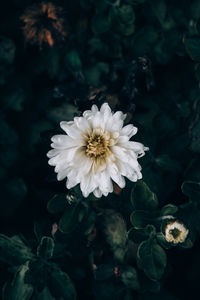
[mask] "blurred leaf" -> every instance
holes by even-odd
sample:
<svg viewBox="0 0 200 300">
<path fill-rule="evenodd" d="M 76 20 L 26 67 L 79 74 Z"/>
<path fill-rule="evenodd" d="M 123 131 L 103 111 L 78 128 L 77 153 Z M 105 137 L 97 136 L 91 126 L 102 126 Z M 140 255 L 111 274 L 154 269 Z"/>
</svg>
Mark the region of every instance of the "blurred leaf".
<svg viewBox="0 0 200 300">
<path fill-rule="evenodd" d="M 146 183 L 141 180 L 137 182 L 133 188 L 131 194 L 131 202 L 135 210 L 156 211 L 155 210 L 157 209 L 158 205 L 158 201 L 156 196 L 149 188 L 146 184 Z"/>
<path fill-rule="evenodd" d="M 99 265 L 95 271 L 95 279 L 98 280 L 106 280 L 114 276 L 114 267 L 111 265 L 105 264 L 101 264 L 103 265 Z"/>
<path fill-rule="evenodd" d="M 191 139 L 190 149 L 194 152 L 200 153 L 200 122 L 196 122 L 196 123 L 193 127 L 191 133 L 192 138 Z"/>
<path fill-rule="evenodd" d="M 178 207 L 174 205 L 170 204 L 165 205 L 163 208 L 162 206 L 161 213 L 160 212 L 161 216 L 165 216 L 172 215 L 172 216 L 178 211 Z"/>
<path fill-rule="evenodd" d="M 173 132 L 173 134 L 176 130 L 177 129 L 175 121 L 172 118 L 172 116 L 163 112 L 160 112 L 154 119 L 153 121 L 154 127 L 158 134 L 162 137 Z"/>
<path fill-rule="evenodd" d="M 39 245 L 37 249 L 37 256 L 41 257 L 45 259 L 50 259 L 53 255 L 55 244 L 54 246 L 54 241 L 51 237 L 44 236 L 41 240 Z"/>
<path fill-rule="evenodd" d="M 134 290 L 138 290 L 140 287 L 138 279 L 138 277 L 136 269 L 130 266 L 127 266 L 122 272 L 122 281 L 125 285 L 125 286 Z"/>
<path fill-rule="evenodd" d="M 157 18 L 162 25 L 164 21 L 166 16 L 167 10 L 166 4 L 164 0 L 152 0 L 154 1 L 150 1 L 150 3 L 152 7 L 154 13 Z"/>
<path fill-rule="evenodd" d="M 138 244 L 145 240 L 149 237 L 144 228 L 138 229 L 137 229 L 133 227 L 129 230 L 128 234 L 129 240 L 130 238 L 133 242 Z"/>
<path fill-rule="evenodd" d="M 191 200 L 198 201 L 199 201 L 200 197 L 200 183 L 191 181 L 185 181 L 182 185 L 182 187 L 181 188 L 183 193 L 188 196 Z"/>
<path fill-rule="evenodd" d="M 48 287 L 51 293 L 56 299 L 71 300 L 75 300 L 76 298 L 76 292 L 74 287 L 68 275 L 64 272 L 57 268 L 53 269 L 49 273 L 48 283 Z"/>
<path fill-rule="evenodd" d="M 154 240 L 150 239 L 141 243 L 138 249 L 137 257 L 140 268 L 142 268 L 146 275 L 151 279 L 155 280 L 159 280 L 162 276 L 164 272 L 167 262 L 167 258 L 165 252 Z"/>
<path fill-rule="evenodd" d="M 10 90 L 5 94 L 2 100 L 3 106 L 4 108 L 8 108 L 12 109 L 16 111 L 22 111 L 23 109 L 23 105 L 22 105 L 26 98 L 26 93 L 23 88 L 18 87 Z"/>
<path fill-rule="evenodd" d="M 82 220 L 86 212 L 86 208 L 80 203 L 73 203 L 67 207 L 59 222 L 59 229 L 65 233 L 71 233 L 77 226 Z"/>
<path fill-rule="evenodd" d="M 2 36 L 0 36 L 0 62 L 6 64 L 12 64 L 14 61 L 16 49 L 16 47 L 13 41 L 10 39 L 6 37 Z"/>
<path fill-rule="evenodd" d="M 81 223 L 81 227 L 80 229 L 83 233 L 84 231 L 84 235 L 87 235 L 91 233 L 94 227 L 96 219 L 96 213 L 93 211 L 88 211 L 88 214 L 85 214 L 85 215 Z"/>
<path fill-rule="evenodd" d="M 197 37 L 184 37 L 183 42 L 185 46 L 187 52 L 191 58 L 192 59 L 195 61 L 196 61 L 200 62 L 200 37 L 196 36 Z"/>
<path fill-rule="evenodd" d="M 172 244 L 167 242 L 163 233 L 164 232 L 164 228 L 163 227 L 163 232 L 161 232 L 157 233 L 156 237 L 157 241 L 163 248 L 168 249 L 173 246 Z"/>
<path fill-rule="evenodd" d="M 147 212 L 148 211 L 138 210 L 137 211 L 133 211 L 130 218 L 133 225 L 136 229 L 144 228 L 147 225 L 154 224 L 155 221 L 154 220 L 157 215 L 158 214 Z"/>
<path fill-rule="evenodd" d="M 3 300 L 5 300 L 30 300 L 33 293 L 33 289 L 32 285 L 25 283 L 25 278 L 27 270 L 29 269 L 28 264 L 27 262 L 25 265 L 20 266 L 14 277 L 13 281 L 10 283 L 8 282 L 4 285 L 3 290 L 3 296 L 2 294 Z"/>
<path fill-rule="evenodd" d="M 118 14 L 119 18 L 122 23 L 131 24 L 134 22 L 135 18 L 134 10 L 133 9 L 131 5 L 124 4 L 123 6 L 122 4 L 122 6 L 118 8 Z"/>
<path fill-rule="evenodd" d="M 34 232 L 38 242 L 40 242 L 43 236 L 49 236 L 51 233 L 52 227 L 52 223 L 49 219 L 45 218 L 41 218 L 43 219 L 35 222 L 34 223 Z"/>
<path fill-rule="evenodd" d="M 101 75 L 106 74 L 109 72 L 109 65 L 103 62 L 99 62 L 99 63 L 86 69 L 85 72 L 86 77 L 89 84 L 96 87 L 97 85 L 98 87 L 101 83 Z"/>
<path fill-rule="evenodd" d="M 119 300 L 123 299 L 126 300 L 125 295 L 127 294 L 126 291 L 128 289 L 125 289 L 124 285 L 119 283 L 120 282 L 116 283 L 109 281 L 102 282 L 98 281 L 95 285 L 94 289 L 95 299 L 98 300 L 104 299 L 105 300 Z M 127 299 L 130 300 L 130 298 Z"/>
<path fill-rule="evenodd" d="M 138 229 L 133 227 L 129 230 L 128 235 L 129 239 L 133 241 L 134 243 L 138 244 L 145 240 L 149 238 L 150 235 L 155 233 L 156 230 L 154 226 L 152 225 L 148 225 L 144 228 L 142 228 Z"/>
<path fill-rule="evenodd" d="M 131 48 L 136 57 L 138 56 L 142 56 L 148 53 L 150 54 L 152 50 L 152 47 L 156 42 L 158 38 L 158 33 L 153 27 L 149 26 L 145 26 L 137 30 L 137 31 L 131 40 Z"/>
<path fill-rule="evenodd" d="M 135 30 L 135 26 L 134 23 L 128 24 L 121 23 L 119 22 L 116 27 L 122 35 L 127 36 L 129 36 L 133 34 Z"/>
<path fill-rule="evenodd" d="M 103 213 L 102 218 L 102 224 L 103 228 L 106 238 L 107 243 L 110 245 L 111 249 L 116 260 L 122 262 L 124 258 L 126 252 L 127 236 L 127 231 L 126 224 L 122 216 L 118 213 L 112 210 L 107 210 Z"/>
<path fill-rule="evenodd" d="M 20 265 L 33 258 L 33 255 L 31 251 L 22 241 L 18 236 L 8 237 L 2 234 L 0 234 L 0 260 L 12 266 L 15 266 Z"/>
<path fill-rule="evenodd" d="M 47 205 L 47 208 L 50 213 L 55 214 L 59 213 L 63 211 L 68 207 L 68 203 L 66 198 L 66 194 L 56 194 L 58 195 L 54 195 L 54 197 L 50 200 L 49 201 Z"/>
<path fill-rule="evenodd" d="M 47 72 L 50 78 L 53 79 L 59 76 L 61 72 L 61 66 L 60 55 L 59 50 L 55 48 L 51 48 L 50 50 L 49 48 L 47 52 L 46 50 L 44 55 L 43 51 L 40 56 L 35 60 L 31 61 L 32 65 L 31 67 L 33 68 L 36 73 L 40 73 Z"/>
<path fill-rule="evenodd" d="M 160 291 L 161 285 L 160 281 L 156 280 L 152 280 L 143 273 L 143 274 L 140 275 L 140 277 L 141 289 L 144 294 L 145 295 L 149 297 L 153 292 L 153 295 L 155 295 Z M 148 300 L 148 299 L 145 298 L 143 299 Z"/>
<path fill-rule="evenodd" d="M 52 296 L 48 288 L 46 287 L 40 292 L 38 291 L 33 294 L 35 294 L 35 298 L 34 295 L 32 300 L 57 300 L 53 297 Z"/>
<path fill-rule="evenodd" d="M 143 3 L 147 1 L 145 0 L 126 0 L 126 2 L 131 4 L 138 5 Z"/>
<path fill-rule="evenodd" d="M 28 140 L 27 145 L 28 143 L 27 147 L 30 153 L 34 153 L 36 150 L 36 146 L 40 143 L 42 139 L 41 140 L 41 135 L 45 132 L 51 129 L 52 126 L 51 123 L 45 120 L 42 120 L 35 123 L 30 126 L 30 131 L 28 135 Z"/>
<path fill-rule="evenodd" d="M 184 174 L 184 178 L 185 178 L 190 181 L 200 182 L 200 160 L 196 158 L 193 158 L 190 162 L 186 169 Z"/>
<path fill-rule="evenodd" d="M 71 121 L 78 113 L 77 107 L 71 104 L 68 104 L 64 103 L 64 104 L 57 107 L 53 107 L 51 110 L 47 111 L 47 115 L 48 119 L 49 119 L 57 124 L 58 123 L 64 120 L 67 121 Z"/>
<path fill-rule="evenodd" d="M 105 16 L 106 15 L 96 14 L 92 19 L 92 29 L 95 34 L 101 34 L 109 30 L 111 23 L 110 24 L 110 19 L 109 15 Z"/>
<path fill-rule="evenodd" d="M 181 167 L 180 163 L 176 160 L 172 159 L 169 155 L 165 154 L 163 154 L 161 155 L 156 157 L 155 160 L 156 163 L 162 170 L 170 172 L 180 172 L 182 168 Z"/>
<path fill-rule="evenodd" d="M 65 57 L 65 61 L 66 65 L 70 67 L 73 71 L 80 71 L 82 67 L 82 63 L 79 55 L 77 51 L 76 50 L 72 50 L 68 52 Z"/>
</svg>

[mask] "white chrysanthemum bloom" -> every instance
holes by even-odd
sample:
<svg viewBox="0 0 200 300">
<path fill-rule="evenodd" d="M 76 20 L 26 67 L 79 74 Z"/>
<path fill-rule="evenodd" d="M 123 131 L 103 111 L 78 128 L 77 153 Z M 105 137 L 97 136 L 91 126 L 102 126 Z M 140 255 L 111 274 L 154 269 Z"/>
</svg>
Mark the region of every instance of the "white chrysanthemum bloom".
<svg viewBox="0 0 200 300">
<path fill-rule="evenodd" d="M 125 180 L 123 176 L 134 182 L 142 178 L 141 167 L 137 161 L 138 157 L 143 156 L 148 148 L 138 142 L 130 141 L 131 137 L 136 134 L 137 128 L 131 124 L 123 127 L 123 122 L 126 116 L 120 111 L 113 113 L 107 103 L 103 103 L 99 111 L 96 105 L 93 105 L 91 109 L 84 112 L 82 117 L 75 117 L 73 121 L 67 122 L 63 121 L 59 124 L 66 134 L 53 136 L 51 147 L 55 148 L 47 153 L 50 165 L 55 166 L 55 170 L 58 180 L 62 180 L 67 177 L 66 187 L 69 189 L 80 183 L 80 187 L 84 197 L 88 197 L 89 194 L 93 192 L 96 197 L 106 196 L 113 191 L 113 181 L 121 188 L 125 188 Z"/>
<path fill-rule="evenodd" d="M 168 223 L 165 228 L 165 238 L 167 242 L 170 242 L 175 244 L 182 243 L 185 241 L 189 232 L 189 231 L 183 224 L 178 221 L 175 221 L 175 220 Z"/>
</svg>

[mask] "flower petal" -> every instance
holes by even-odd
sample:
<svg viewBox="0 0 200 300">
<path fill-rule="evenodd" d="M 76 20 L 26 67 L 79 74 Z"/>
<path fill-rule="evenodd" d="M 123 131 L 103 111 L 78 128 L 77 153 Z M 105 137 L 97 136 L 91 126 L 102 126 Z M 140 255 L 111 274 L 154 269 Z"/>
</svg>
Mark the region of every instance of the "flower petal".
<svg viewBox="0 0 200 300">
<path fill-rule="evenodd" d="M 124 135 L 129 137 L 130 138 L 137 133 L 138 130 L 136 126 L 135 128 L 132 124 L 129 124 L 122 128 L 121 133 L 121 135 Z"/>
<path fill-rule="evenodd" d="M 68 122 L 62 121 L 61 123 L 60 121 L 60 126 L 71 138 L 76 139 L 80 139 L 81 137 L 81 131 L 74 127 L 74 123 L 73 125 L 69 125 Z"/>
<path fill-rule="evenodd" d="M 93 193 L 94 193 L 95 197 L 100 198 L 102 195 L 102 193 L 99 188 L 96 188 Z"/>
</svg>

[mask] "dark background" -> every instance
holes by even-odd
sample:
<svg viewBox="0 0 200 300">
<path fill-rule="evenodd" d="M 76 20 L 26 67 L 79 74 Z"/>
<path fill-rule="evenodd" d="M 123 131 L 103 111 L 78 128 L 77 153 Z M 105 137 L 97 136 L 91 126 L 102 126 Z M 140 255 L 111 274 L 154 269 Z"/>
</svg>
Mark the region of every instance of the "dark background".
<svg viewBox="0 0 200 300">
<path fill-rule="evenodd" d="M 163 0 L 130 0 L 114 1 L 98 0 L 51 1 L 55 9 L 56 20 L 52 21 L 46 14 L 41 12 L 41 1 L 8 0 L 0 3 L 0 158 L 1 199 L 0 203 L 1 233 L 10 236 L 22 234 L 32 249 L 36 249 L 34 230 L 34 222 L 44 223 L 49 226 L 49 232 L 52 225 L 58 218 L 47 211 L 47 204 L 52 195 L 66 191 L 64 182 L 57 182 L 52 168 L 48 166 L 46 154 L 50 147 L 50 137 L 54 134 L 60 132 L 59 121 L 71 120 L 95 103 L 99 106 L 106 100 L 114 110 L 121 110 L 127 113 L 127 123 L 132 123 L 139 128 L 136 139 L 151 149 L 140 162 L 143 169 L 143 178 L 153 192 L 157 194 L 160 207 L 169 203 L 179 206 L 187 203 L 188 199 L 181 191 L 181 185 L 186 180 L 200 181 L 200 125 L 199 121 L 200 105 L 199 80 L 200 44 L 200 2 L 185 0 L 181 1 Z M 171 270 L 162 279 L 162 294 L 149 294 L 149 299 L 187 299 L 195 294 L 197 300 L 199 292 L 200 243 L 198 233 L 191 249 L 185 249 L 173 247 L 166 251 Z M 80 299 L 84 297 L 92 298 L 92 284 L 87 277 L 81 282 L 75 280 Z M 0 283 L 1 287 L 14 276 L 4 261 L 0 270 L 1 276 Z M 115 209 L 128 219 L 130 210 L 116 204 L 111 205 L 103 199 L 104 208 Z M 53 45 L 40 33 L 45 29 L 50 32 Z M 23 31 L 26 17 L 29 32 L 34 29 L 31 38 Z M 61 23 L 62 31 L 56 30 L 55 22 Z M 134 299 L 148 299 L 136 293 Z M 83 288 L 86 281 L 88 285 L 86 293 Z M 101 263 L 106 263 L 107 259 L 101 258 Z M 70 239 L 78 239 L 75 233 Z M 62 266 L 62 262 L 58 261 L 58 265 Z"/>
</svg>

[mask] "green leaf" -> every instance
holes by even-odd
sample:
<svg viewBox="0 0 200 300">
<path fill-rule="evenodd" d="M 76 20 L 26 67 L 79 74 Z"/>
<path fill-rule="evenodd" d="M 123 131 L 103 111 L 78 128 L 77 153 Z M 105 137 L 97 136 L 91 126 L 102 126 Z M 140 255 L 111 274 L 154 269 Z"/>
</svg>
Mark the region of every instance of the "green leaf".
<svg viewBox="0 0 200 300">
<path fill-rule="evenodd" d="M 63 104 L 57 107 L 53 107 L 52 109 L 47 112 L 47 116 L 50 121 L 52 121 L 56 123 L 56 124 L 64 120 L 69 121 L 71 121 L 78 113 L 77 107 L 76 107 L 73 105 L 65 103 L 63 103 Z"/>
<path fill-rule="evenodd" d="M 140 278 L 141 288 L 143 292 L 147 295 L 148 295 L 148 297 L 143 299 L 144 300 L 149 300 L 149 294 L 152 293 L 155 295 L 160 291 L 161 284 L 160 281 L 152 280 L 149 278 L 143 273 L 141 275 L 140 273 Z"/>
<path fill-rule="evenodd" d="M 20 266 L 11 283 L 8 282 L 4 285 L 3 290 L 2 296 L 3 300 L 27 300 L 31 299 L 31 297 L 33 293 L 33 289 L 32 285 L 25 283 L 25 278 L 27 270 L 28 272 L 29 267 L 27 262 L 25 265 Z"/>
<path fill-rule="evenodd" d="M 145 0 L 126 0 L 126 2 L 134 5 L 138 5 L 143 3 L 147 1 Z"/>
<path fill-rule="evenodd" d="M 129 5 L 125 4 L 121 6 L 118 10 L 118 15 L 120 19 L 120 20 L 122 23 L 131 24 L 135 21 L 135 14 L 133 9 L 131 5 Z"/>
<path fill-rule="evenodd" d="M 33 258 L 33 255 L 31 251 L 22 241 L 18 236 L 8 237 L 2 234 L 0 234 L 0 261 L 7 263 L 12 266 L 15 266 L 20 265 Z"/>
<path fill-rule="evenodd" d="M 140 228 L 140 229 L 135 228 L 131 228 L 128 233 L 129 240 L 130 238 L 134 243 L 138 244 L 145 240 L 149 238 L 150 235 L 155 234 L 156 230 L 154 226 L 152 225 L 148 225 L 144 228 Z"/>
<path fill-rule="evenodd" d="M 160 280 L 163 274 L 167 263 L 167 259 L 165 251 L 157 244 L 155 240 L 150 239 L 141 243 L 138 249 L 137 256 L 137 258 L 140 268 L 142 268 L 145 273 L 149 278 L 153 280 Z"/>
<path fill-rule="evenodd" d="M 85 70 L 85 75 L 89 84 L 95 86 L 95 87 L 101 85 L 101 77 L 103 74 L 107 74 L 109 71 L 109 65 L 103 62 L 100 62 L 90 67 Z"/>
<path fill-rule="evenodd" d="M 101 34 L 109 30 L 111 24 L 109 15 L 96 14 L 93 18 L 92 21 L 92 29 L 95 34 Z"/>
<path fill-rule="evenodd" d="M 59 213 L 63 211 L 67 208 L 68 204 L 66 197 L 66 194 L 56 194 L 58 195 L 54 195 L 54 197 L 48 202 L 47 207 L 48 211 L 53 214 L 55 214 Z"/>
<path fill-rule="evenodd" d="M 16 49 L 16 47 L 13 41 L 6 37 L 2 36 L 0 36 L 0 62 L 6 64 L 12 64 L 14 61 Z"/>
<path fill-rule="evenodd" d="M 48 283 L 48 287 L 51 293 L 56 299 L 71 300 L 75 300 L 76 298 L 76 291 L 73 284 L 68 275 L 64 272 L 63 272 L 58 268 L 54 268 L 49 272 Z"/>
<path fill-rule="evenodd" d="M 194 199 L 198 199 L 199 201 L 200 191 L 200 184 L 199 182 L 189 181 L 185 181 L 182 185 L 181 190 L 182 188 L 182 192 L 190 198 L 194 200 Z"/>
<path fill-rule="evenodd" d="M 172 133 L 176 132 L 177 128 L 176 124 L 174 120 L 171 115 L 167 114 L 162 111 L 160 111 L 160 113 L 154 118 L 153 123 L 154 128 L 158 134 L 162 137 Z"/>
<path fill-rule="evenodd" d="M 51 237 L 43 236 L 41 240 L 39 245 L 37 249 L 37 256 L 41 257 L 45 259 L 49 259 L 53 256 L 54 248 L 55 244 L 54 246 L 54 241 Z"/>
<path fill-rule="evenodd" d="M 86 212 L 86 208 L 80 203 L 72 203 L 65 211 L 61 218 L 59 222 L 59 229 L 65 233 L 69 233 L 68 234 L 72 232 L 82 220 Z"/>
<path fill-rule="evenodd" d="M 95 279 L 98 280 L 106 280 L 114 276 L 114 267 L 112 265 L 106 264 L 101 264 L 103 265 L 99 265 L 95 271 Z"/>
<path fill-rule="evenodd" d="M 200 197 L 200 183 L 192 181 L 185 181 L 182 185 L 181 190 L 182 188 L 182 192 L 190 198 L 190 199 L 195 201 L 199 201 Z"/>
<path fill-rule="evenodd" d="M 130 266 L 127 266 L 122 272 L 122 281 L 125 285 L 126 287 L 134 290 L 138 290 L 140 287 L 138 279 L 138 277 L 136 269 Z"/>
<path fill-rule="evenodd" d="M 32 299 L 34 300 L 57 300 L 53 297 L 52 296 L 48 288 L 46 286 L 41 292 L 39 291 L 35 291 L 35 298 Z"/>
<path fill-rule="evenodd" d="M 194 37 L 184 37 L 183 42 L 185 46 L 187 53 L 188 53 L 192 60 L 200 62 L 200 37 L 198 36 Z"/>
<path fill-rule="evenodd" d="M 3 106 L 4 108 L 8 108 L 12 109 L 16 111 L 22 111 L 23 109 L 23 105 L 22 105 L 26 98 L 26 95 L 24 89 L 17 87 L 18 88 L 13 88 L 6 93 L 3 97 L 2 100 Z"/>
<path fill-rule="evenodd" d="M 132 190 L 131 195 L 131 202 L 135 210 L 156 211 L 155 210 L 157 209 L 158 205 L 158 201 L 156 196 L 142 180 L 138 181 Z"/>
<path fill-rule="evenodd" d="M 166 16 L 167 10 L 166 4 L 164 0 L 153 0 L 155 1 L 150 1 L 153 11 L 155 15 L 161 24 L 163 24 L 164 21 Z"/>
<path fill-rule="evenodd" d="M 174 205 L 170 204 L 168 204 L 164 206 L 161 210 L 161 216 L 173 215 L 178 211 L 178 207 Z"/>
<path fill-rule="evenodd" d="M 60 75 L 61 71 L 61 63 L 60 58 L 61 53 L 59 52 L 58 48 L 52 48 L 47 51 L 41 53 L 40 57 L 37 57 L 37 59 L 35 62 L 33 59 L 31 63 L 33 64 L 32 68 L 34 69 L 36 73 L 40 73 L 47 72 L 50 78 L 52 79 L 56 78 Z"/>
<path fill-rule="evenodd" d="M 167 249 L 171 248 L 172 244 L 167 242 L 163 233 L 165 231 L 162 229 L 163 232 L 160 232 L 156 234 L 156 237 L 157 241 L 163 248 Z"/>
<path fill-rule="evenodd" d="M 70 67 L 73 71 L 80 71 L 82 67 L 82 63 L 79 55 L 77 51 L 76 50 L 72 50 L 68 52 L 65 57 L 65 61 L 66 65 Z"/>
<path fill-rule="evenodd" d="M 178 173 L 182 170 L 180 169 L 182 169 L 180 164 L 177 160 L 173 160 L 170 156 L 166 154 L 162 154 L 162 155 L 156 157 L 155 160 L 156 164 L 164 171 Z"/>
<path fill-rule="evenodd" d="M 133 241 L 134 243 L 138 244 L 147 239 L 148 239 L 149 236 L 148 235 L 145 230 L 146 229 L 140 228 L 142 229 L 137 229 L 132 227 L 129 231 L 128 234 L 129 239 Z"/>
<path fill-rule="evenodd" d="M 158 214 L 152 213 L 145 211 L 141 210 L 137 210 L 132 213 L 130 218 L 132 223 L 134 227 L 138 229 L 143 228 L 147 225 L 152 224 L 154 224 L 154 218 L 158 216 Z"/>
<path fill-rule="evenodd" d="M 144 27 L 137 31 L 136 32 L 133 37 L 131 41 L 131 48 L 132 50 L 134 55 L 139 56 L 145 55 L 147 53 L 151 53 L 152 51 L 152 47 L 156 47 L 154 46 L 156 43 L 158 38 L 158 34 L 155 28 L 148 26 L 144 26 Z"/>
<path fill-rule="evenodd" d="M 126 24 L 119 22 L 116 26 L 116 27 L 121 34 L 125 36 L 129 36 L 133 34 L 135 30 L 135 26 L 134 23 L 130 24 Z"/>
<path fill-rule="evenodd" d="M 109 211 L 104 212 L 103 219 L 104 233 L 105 231 L 107 241 L 111 247 L 116 247 L 120 246 L 120 247 L 125 245 L 127 240 L 127 233 L 126 224 L 122 216 L 118 213 L 114 211 Z"/>
<path fill-rule="evenodd" d="M 188 180 L 196 182 L 200 182 L 200 160 L 196 158 L 193 158 L 190 162 L 184 173 L 184 177 Z"/>
<path fill-rule="evenodd" d="M 187 238 L 184 242 L 180 244 L 180 247 L 187 249 L 192 248 L 194 244 L 194 242 L 189 238 Z"/>
<path fill-rule="evenodd" d="M 128 238 L 126 224 L 122 216 L 118 213 L 112 210 L 107 210 L 103 213 L 102 218 L 102 226 L 104 227 L 104 231 L 106 238 L 106 240 L 110 247 L 116 260 L 122 262 L 124 258 L 126 252 L 127 236 Z"/>
<path fill-rule="evenodd" d="M 84 231 L 84 235 L 86 235 L 90 234 L 94 227 L 96 219 L 96 213 L 93 211 L 89 211 L 88 214 L 85 214 L 83 219 L 81 223 L 81 228 L 80 228 L 83 233 Z"/>
<path fill-rule="evenodd" d="M 51 234 L 52 228 L 52 221 L 48 220 L 50 219 L 44 218 L 38 221 L 34 222 L 34 232 L 38 242 L 40 242 L 43 236 L 49 236 Z"/>
</svg>

